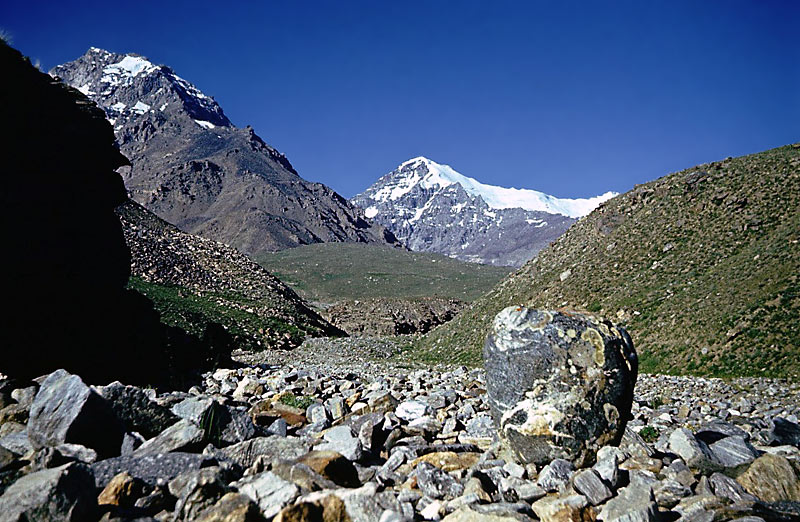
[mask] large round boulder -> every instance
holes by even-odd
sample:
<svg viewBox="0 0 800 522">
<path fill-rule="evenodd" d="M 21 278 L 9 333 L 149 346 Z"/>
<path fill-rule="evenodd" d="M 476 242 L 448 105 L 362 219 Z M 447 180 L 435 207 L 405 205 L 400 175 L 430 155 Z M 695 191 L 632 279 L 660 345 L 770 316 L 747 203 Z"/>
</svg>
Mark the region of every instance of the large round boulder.
<svg viewBox="0 0 800 522">
<path fill-rule="evenodd" d="M 495 319 L 483 351 L 489 402 L 493 418 L 503 440 L 520 462 L 544 464 L 558 458 L 570 460 L 578 467 L 592 465 L 601 446 L 619 443 L 630 414 L 638 365 L 637 356 L 628 333 L 608 321 L 574 312 L 533 310 L 523 307 L 509 307 L 500 312 Z"/>
</svg>

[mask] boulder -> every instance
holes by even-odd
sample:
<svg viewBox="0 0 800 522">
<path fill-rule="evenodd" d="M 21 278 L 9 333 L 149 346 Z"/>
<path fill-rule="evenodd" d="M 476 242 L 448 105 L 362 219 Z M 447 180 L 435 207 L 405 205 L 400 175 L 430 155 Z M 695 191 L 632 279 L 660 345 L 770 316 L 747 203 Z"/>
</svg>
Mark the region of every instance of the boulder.
<svg viewBox="0 0 800 522">
<path fill-rule="evenodd" d="M 56 521 L 80 521 L 96 519 L 97 502 L 95 497 L 94 480 L 90 468 L 83 464 L 72 463 L 63 466 L 36 472 L 23 476 L 6 489 L 0 499 L 0 519 L 9 521 L 26 520 L 41 522 Z"/>
<path fill-rule="evenodd" d="M 135 431 L 147 438 L 153 438 L 180 419 L 168 409 L 152 400 L 144 390 L 134 386 L 127 386 L 117 381 L 98 389 L 99 393 L 107 400 L 118 419 L 123 422 L 127 431 Z"/>
<path fill-rule="evenodd" d="M 771 502 L 784 501 L 800 501 L 800 481 L 790 461 L 780 455 L 764 454 L 753 462 L 746 471 L 737 477 L 736 481 L 748 492 L 758 497 L 762 500 Z"/>
<path fill-rule="evenodd" d="M 501 437 L 520 461 L 526 463 L 546 464 L 555 458 L 564 458 L 582 467 L 592 464 L 599 449 L 605 445 L 619 443 L 630 414 L 638 368 L 638 359 L 631 340 L 626 331 L 609 322 L 587 315 L 554 311 L 531 310 L 524 307 L 508 307 L 496 316 L 483 351 L 490 410 Z"/>
<path fill-rule="evenodd" d="M 94 449 L 101 458 L 119 455 L 123 436 L 123 429 L 108 403 L 88 386 L 77 376 L 62 370 L 56 370 L 43 381 L 31 407 L 27 430 L 28 437 L 34 449 L 57 446 L 64 443 L 75 443 Z"/>
</svg>

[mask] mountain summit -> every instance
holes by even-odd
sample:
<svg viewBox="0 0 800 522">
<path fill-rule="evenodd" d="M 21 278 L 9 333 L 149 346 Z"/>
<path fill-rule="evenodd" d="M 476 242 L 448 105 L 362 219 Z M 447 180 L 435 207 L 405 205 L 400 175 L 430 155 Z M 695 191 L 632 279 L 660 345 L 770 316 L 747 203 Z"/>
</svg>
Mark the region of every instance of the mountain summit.
<svg viewBox="0 0 800 522">
<path fill-rule="evenodd" d="M 86 95 L 101 107 L 112 124 L 121 152 L 131 160 L 132 168 L 121 171 L 131 198 L 182 230 L 225 243 L 251 255 L 312 243 L 337 242 L 396 243 L 395 238 L 382 227 L 366 221 L 360 211 L 327 186 L 302 179 L 284 155 L 264 142 L 250 127 L 238 128 L 232 124 L 216 101 L 179 76 L 169 67 L 155 64 L 136 54 L 121 55 L 92 47 L 86 54 L 74 61 L 56 67 L 50 72 Z"/>
<path fill-rule="evenodd" d="M 457 172 L 449 166 L 440 164 L 424 157 L 417 157 L 403 163 L 353 199 L 353 203 L 363 208 L 366 216 L 385 226 L 412 250 L 436 252 L 467 261 L 499 265 L 519 266 L 562 234 L 576 219 L 589 213 L 599 204 L 615 195 L 611 192 L 590 199 L 562 199 L 533 190 L 498 187 L 485 184 Z"/>
</svg>

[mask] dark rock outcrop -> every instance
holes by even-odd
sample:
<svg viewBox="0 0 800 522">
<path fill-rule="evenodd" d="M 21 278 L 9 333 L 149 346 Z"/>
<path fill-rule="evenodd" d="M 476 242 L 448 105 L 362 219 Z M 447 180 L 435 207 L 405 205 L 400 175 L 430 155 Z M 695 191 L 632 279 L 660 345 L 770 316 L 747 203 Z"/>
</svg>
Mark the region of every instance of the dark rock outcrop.
<svg viewBox="0 0 800 522">
<path fill-rule="evenodd" d="M 484 357 L 489 402 L 493 418 L 502 438 L 507 442 L 518 459 L 543 465 L 555 458 L 565 458 L 580 467 L 593 464 L 599 449 L 605 445 L 619 443 L 630 414 L 638 366 L 633 344 L 627 333 L 609 322 L 576 313 L 532 310 L 522 307 L 509 307 L 498 314 L 485 344 Z"/>
<path fill-rule="evenodd" d="M 149 300 L 125 289 L 130 272 L 130 257 L 114 208 L 128 199 L 121 177 L 113 171 L 128 162 L 114 145 L 114 135 L 103 111 L 77 91 L 36 70 L 25 58 L 4 43 L 0 43 L 0 69 L 5 79 L 0 86 L 0 113 L 5 177 L 0 195 L 0 236 L 5 247 L 0 266 L 4 279 L 4 298 L 9 305 L 0 318 L 1 343 L 5 354 L 0 363 L 0 372 L 27 379 L 61 368 L 78 373 L 89 382 L 115 380 L 153 384 L 169 383 L 169 376 L 229 360 L 227 333 L 211 326 L 202 340 L 175 329 L 164 329 Z"/>
</svg>

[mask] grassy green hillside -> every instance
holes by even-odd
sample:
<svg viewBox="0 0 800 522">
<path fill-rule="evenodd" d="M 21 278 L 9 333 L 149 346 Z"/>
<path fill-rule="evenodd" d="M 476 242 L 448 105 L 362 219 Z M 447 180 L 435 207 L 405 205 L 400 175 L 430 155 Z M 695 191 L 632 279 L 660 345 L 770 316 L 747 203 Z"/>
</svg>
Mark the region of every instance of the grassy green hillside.
<svg viewBox="0 0 800 522">
<path fill-rule="evenodd" d="M 326 302 L 353 299 L 380 297 L 405 298 L 431 297 L 435 296 L 471 301 L 490 290 L 494 285 L 510 272 L 509 268 L 465 263 L 441 255 L 410 252 L 402 249 L 372 245 L 345 243 L 324 243 L 299 247 L 261 256 L 256 260 L 264 267 L 307 299 Z"/>
<path fill-rule="evenodd" d="M 565 235 L 451 321 L 419 340 L 412 354 L 427 361 L 446 360 L 477 364 L 488 327 L 495 314 L 506 306 L 518 304 L 547 308 L 570 307 L 600 313 L 627 327 L 639 349 L 642 371 L 730 376 L 745 375 L 800 377 L 800 160 L 800 143 L 748 156 L 702 165 L 652 181 L 613 199 L 573 226 Z"/>
</svg>

